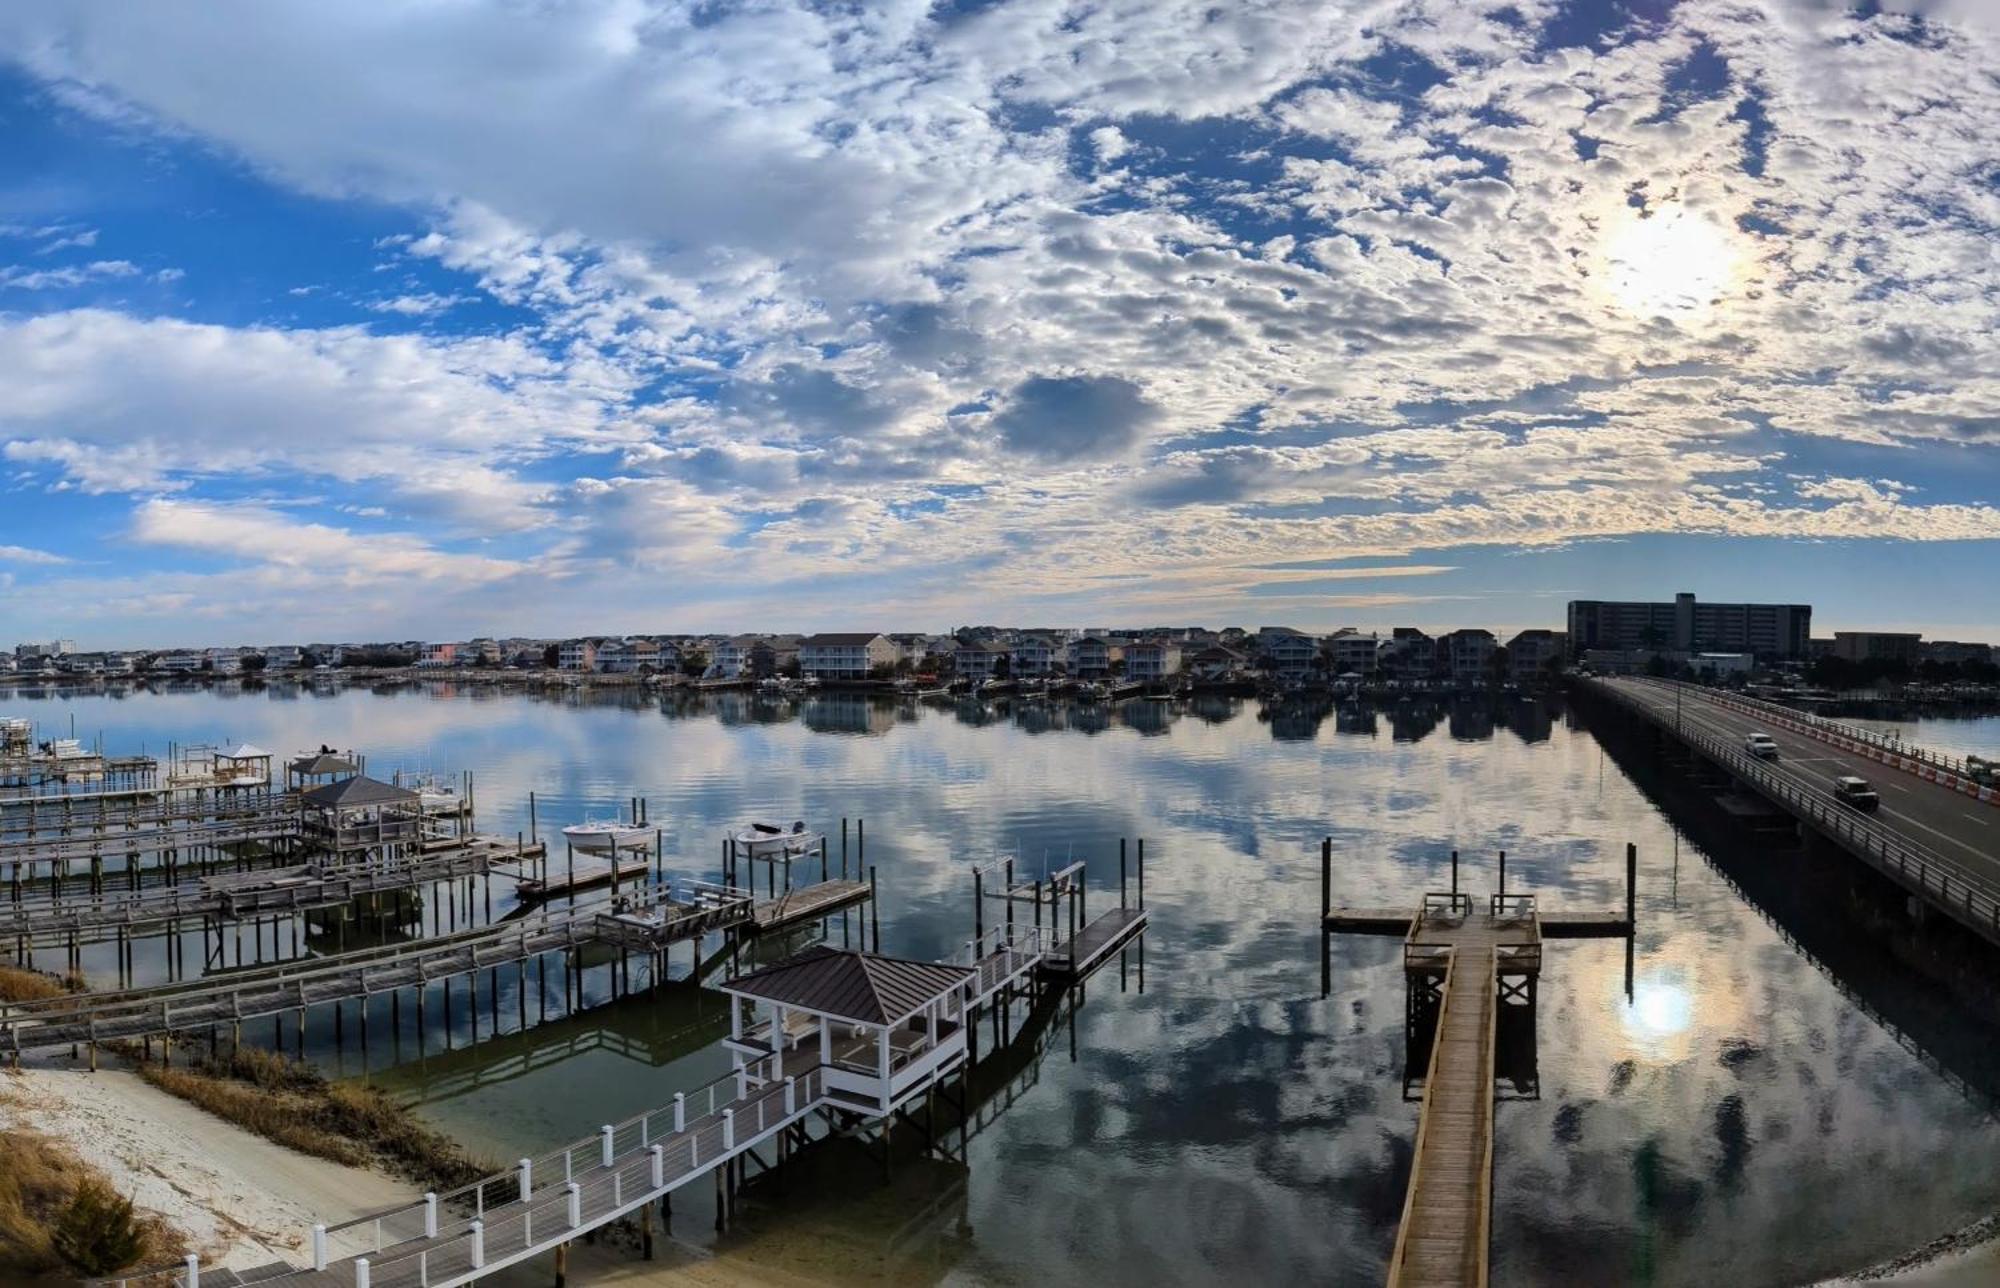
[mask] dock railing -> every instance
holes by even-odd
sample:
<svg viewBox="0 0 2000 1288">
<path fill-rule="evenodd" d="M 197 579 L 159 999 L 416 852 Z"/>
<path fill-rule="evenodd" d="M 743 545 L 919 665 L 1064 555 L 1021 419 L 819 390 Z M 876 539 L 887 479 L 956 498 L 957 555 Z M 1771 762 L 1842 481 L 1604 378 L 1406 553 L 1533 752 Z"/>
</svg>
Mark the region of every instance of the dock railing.
<svg viewBox="0 0 2000 1288">
<path fill-rule="evenodd" d="M 1449 946 L 1443 946 L 1444 974 L 1440 992 L 1440 1005 L 1434 1021 L 1433 1040 L 1426 1067 L 1424 1109 L 1420 1111 L 1416 1137 L 1412 1153 L 1412 1171 L 1400 1217 L 1398 1232 L 1389 1265 L 1388 1283 L 1393 1288 L 1399 1284 L 1409 1250 L 1409 1240 L 1425 1143 L 1429 1128 L 1428 1101 L 1436 1082 L 1443 1044 L 1440 1039 L 1450 1004 L 1453 973 L 1458 965 L 1455 954 Z"/>
<path fill-rule="evenodd" d="M 674 1097 L 672 1102 L 600 1129 L 597 1135 L 519 1162 L 512 1167 L 450 1191 L 423 1196 L 308 1232 L 317 1265 L 363 1256 L 371 1258 L 372 1281 L 382 1284 L 391 1265 L 415 1272 L 415 1277 L 398 1276 L 392 1282 L 428 1283 L 432 1266 L 467 1268 L 466 1231 L 460 1231 L 453 1242 L 394 1257 L 397 1245 L 440 1238 L 453 1239 L 452 1226 L 485 1220 L 492 1211 L 596 1178 L 611 1163 L 647 1153 L 654 1145 L 672 1148 L 668 1176 L 679 1178 L 735 1150 L 735 1139 L 753 1140 L 781 1118 L 783 1079 L 779 1057 L 768 1056 Z M 793 1110 L 805 1107 L 820 1091 L 817 1067 L 793 1079 Z M 504 1249 L 496 1241 L 488 1246 L 487 1255 L 497 1258 Z M 531 1220 L 524 1231 L 530 1247 L 535 1243 Z M 731 1110 L 730 1125 L 725 1132 L 721 1111 Z"/>
<path fill-rule="evenodd" d="M 1685 726 L 1676 735 L 1743 782 L 1843 844 L 1871 864 L 1989 938 L 2000 938 L 2000 889 L 1967 874 L 1964 869 L 1931 849 L 1906 839 L 1864 815 L 1832 799 L 1830 793 L 1809 790 L 1723 739 Z M 1591 681 L 1598 691 L 1672 730 L 1670 717 L 1611 684 Z"/>
<path fill-rule="evenodd" d="M 1046 952 L 1042 927 L 1023 923 L 997 925 L 965 943 L 950 960 L 952 964 L 967 967 L 978 973 L 969 1002 L 976 1004 L 1040 961 Z"/>
</svg>

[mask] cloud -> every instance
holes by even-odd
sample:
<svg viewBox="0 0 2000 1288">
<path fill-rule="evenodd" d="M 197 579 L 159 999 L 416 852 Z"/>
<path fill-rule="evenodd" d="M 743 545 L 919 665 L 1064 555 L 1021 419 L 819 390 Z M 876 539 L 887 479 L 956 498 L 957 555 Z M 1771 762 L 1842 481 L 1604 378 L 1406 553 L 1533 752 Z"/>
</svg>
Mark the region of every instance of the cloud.
<svg viewBox="0 0 2000 1288">
<path fill-rule="evenodd" d="M 477 3 L 425 12 L 226 4 L 204 23 L 89 1 L 0 13 L 0 51 L 77 111 L 219 150 L 287 189 L 402 210 L 410 231 L 363 236 L 410 277 L 390 296 L 378 282 L 268 283 L 425 325 L 311 328 L 79 311 L 0 315 L 0 451 L 33 481 L 203 506 L 242 492 L 338 494 L 335 503 L 503 543 L 565 585 L 670 570 L 675 593 L 781 586 L 792 605 L 858 577 L 885 597 L 1102 595 L 1103 578 L 1195 577 L 1221 595 L 1259 562 L 1489 545 L 1531 548 L 1636 533 L 1985 541 L 2000 432 L 2000 204 L 1992 195 L 2000 36 L 1945 5 L 1917 25 L 1897 12 L 1688 0 L 1651 22 L 1580 35 L 1547 3 L 1181 3 L 695 7 L 604 2 L 494 14 Z M 17 295 L 121 275 L 90 265 L 0 270 Z M 20 227 L 40 244 L 83 227 Z"/>
<path fill-rule="evenodd" d="M 134 277 L 140 272 L 137 266 L 125 260 L 102 260 L 83 265 L 49 269 L 32 270 L 16 266 L 0 268 L 0 288 L 33 291 L 74 288 L 94 281 Z"/>
<path fill-rule="evenodd" d="M 1142 430 L 1159 418 L 1160 413 L 1134 382 L 1115 376 L 1033 377 L 1019 384 L 1005 408 L 991 419 L 1005 447 L 1015 452 L 1053 462 L 1065 463 L 1101 459 L 1121 455 L 1136 443 Z"/>
<path fill-rule="evenodd" d="M 22 564 L 48 565 L 69 563 L 67 558 L 45 551 L 18 545 L 0 544 L 0 561 Z"/>
</svg>

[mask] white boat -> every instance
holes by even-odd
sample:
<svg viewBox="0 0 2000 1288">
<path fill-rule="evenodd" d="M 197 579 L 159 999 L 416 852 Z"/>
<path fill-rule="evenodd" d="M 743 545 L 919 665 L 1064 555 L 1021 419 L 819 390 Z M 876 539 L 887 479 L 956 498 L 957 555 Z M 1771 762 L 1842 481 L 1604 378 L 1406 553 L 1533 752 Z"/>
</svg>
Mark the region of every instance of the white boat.
<svg viewBox="0 0 2000 1288">
<path fill-rule="evenodd" d="M 782 859 L 810 853 L 818 847 L 821 838 L 815 833 L 809 832 L 802 821 L 794 823 L 789 831 L 772 824 L 754 823 L 737 832 L 732 839 L 739 855 L 752 859 Z"/>
<path fill-rule="evenodd" d="M 588 821 L 562 828 L 563 837 L 576 851 L 586 853 L 608 853 L 650 845 L 653 831 L 650 826 L 637 825 L 616 821 Z"/>
</svg>

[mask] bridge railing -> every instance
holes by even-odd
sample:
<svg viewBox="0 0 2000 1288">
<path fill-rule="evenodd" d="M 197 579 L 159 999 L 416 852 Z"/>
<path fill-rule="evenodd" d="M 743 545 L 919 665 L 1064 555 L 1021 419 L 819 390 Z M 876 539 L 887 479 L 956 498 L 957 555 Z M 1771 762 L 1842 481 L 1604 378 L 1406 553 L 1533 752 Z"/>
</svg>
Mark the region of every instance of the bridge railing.
<svg viewBox="0 0 2000 1288">
<path fill-rule="evenodd" d="M 1718 737 L 1683 726 L 1677 736 L 1738 778 L 1833 838 L 1936 905 L 1989 936 L 2000 936 L 2000 890 L 1934 851 L 1902 837 L 1877 822 L 1834 800 L 1829 793 L 1805 788 L 1765 763 Z M 1595 689 L 1670 729 L 1668 716 L 1611 684 L 1590 680 Z"/>
</svg>

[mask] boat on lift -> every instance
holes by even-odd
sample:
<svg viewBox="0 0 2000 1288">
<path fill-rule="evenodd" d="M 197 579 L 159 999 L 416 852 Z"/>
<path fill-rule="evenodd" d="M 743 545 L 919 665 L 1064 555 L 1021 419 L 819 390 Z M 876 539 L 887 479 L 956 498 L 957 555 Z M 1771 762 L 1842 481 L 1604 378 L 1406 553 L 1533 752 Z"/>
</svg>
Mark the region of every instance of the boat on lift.
<svg viewBox="0 0 2000 1288">
<path fill-rule="evenodd" d="M 602 854 L 650 846 L 654 829 L 649 825 L 634 824 L 616 820 L 606 821 L 592 820 L 564 827 L 561 832 L 569 845 L 581 853 Z"/>
<path fill-rule="evenodd" d="M 739 856 L 755 860 L 780 860 L 801 856 L 816 850 L 821 841 L 821 836 L 807 830 L 803 821 L 796 821 L 788 831 L 777 825 L 765 823 L 753 823 L 734 834 L 732 840 Z"/>
</svg>

